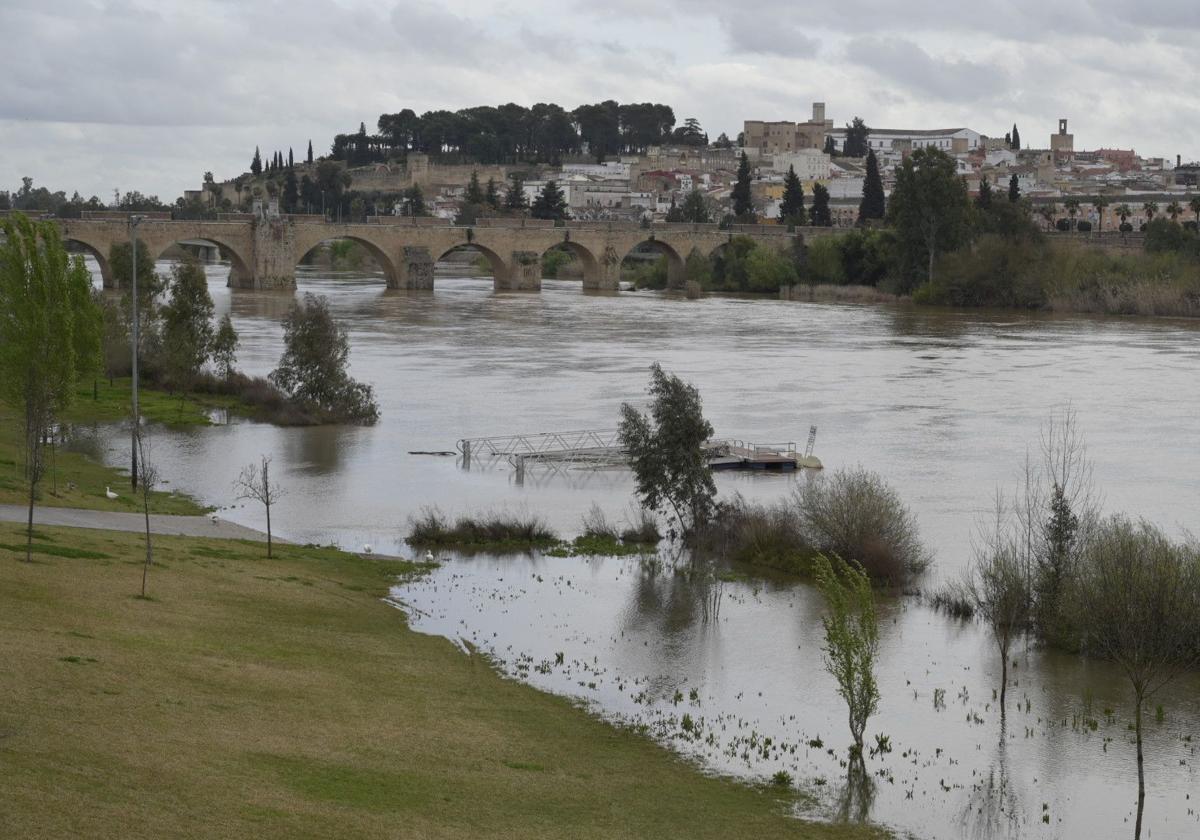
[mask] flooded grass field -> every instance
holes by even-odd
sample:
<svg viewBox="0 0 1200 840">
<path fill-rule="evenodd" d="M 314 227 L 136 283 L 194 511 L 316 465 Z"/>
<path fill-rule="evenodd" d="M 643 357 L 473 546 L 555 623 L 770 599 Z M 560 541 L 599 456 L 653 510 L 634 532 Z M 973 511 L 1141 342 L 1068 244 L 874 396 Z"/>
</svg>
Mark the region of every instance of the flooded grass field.
<svg viewBox="0 0 1200 840">
<path fill-rule="evenodd" d="M 616 521 L 629 513 L 634 483 L 626 470 L 530 470 L 520 484 L 507 464 L 461 466 L 456 457 L 411 453 L 451 451 L 460 437 L 614 427 L 621 402 L 643 400 L 648 365 L 654 360 L 698 386 L 717 435 L 803 443 L 810 424 L 818 427 L 816 451 L 829 469 L 860 464 L 883 475 L 914 511 L 936 561 L 919 586 L 929 592 L 964 575 L 973 532 L 999 485 L 1012 489 L 1049 413 L 1072 405 L 1087 441 L 1106 509 L 1149 518 L 1176 535 L 1193 523 L 1200 486 L 1198 328 L 1183 321 L 1093 318 L 712 298 L 690 301 L 652 294 L 584 295 L 576 282 L 546 281 L 541 294 L 493 294 L 490 278 L 439 276 L 434 293 L 390 292 L 372 275 L 306 269 L 297 290 L 325 294 L 350 333 L 352 375 L 375 386 L 383 417 L 378 427 L 283 429 L 247 422 L 178 431 L 155 430 L 152 445 L 168 479 L 238 523 L 261 527 L 258 509 L 236 506 L 231 488 L 241 466 L 269 454 L 289 495 L 272 513 L 276 531 L 291 539 L 410 554 L 403 541 L 409 518 L 430 505 L 452 514 L 496 510 L 534 511 L 568 537 L 594 502 Z M 1123 837 L 1131 834 L 1137 794 L 1129 692 L 1121 675 L 1106 665 L 1018 645 L 1003 721 L 994 698 L 1000 662 L 985 629 L 938 614 L 910 595 L 890 598 L 881 606 L 880 710 L 867 735 L 887 735 L 891 749 L 867 757 L 865 778 L 847 778 L 845 709 L 821 663 L 820 597 L 806 584 L 673 558 L 533 556 L 443 555 L 438 569 L 393 591 L 416 627 L 486 653 L 507 673 L 548 690 L 581 698 L 598 714 L 641 727 L 710 770 L 764 782 L 782 770 L 817 797 L 807 810 L 829 818 L 872 819 L 918 837 Z M 1148 725 L 1146 829 L 1150 838 L 1200 835 L 1196 745 L 1200 735 L 1200 676 L 1192 674 L 1156 696 Z M 211 266 L 210 285 L 219 313 L 230 311 L 242 339 L 238 365 L 251 374 L 269 372 L 281 354 L 281 319 L 292 296 L 226 290 L 223 267 Z M 772 501 L 806 476 L 721 474 L 718 491 Z M 113 463 L 124 463 L 123 432 L 111 429 L 104 440 Z"/>
</svg>

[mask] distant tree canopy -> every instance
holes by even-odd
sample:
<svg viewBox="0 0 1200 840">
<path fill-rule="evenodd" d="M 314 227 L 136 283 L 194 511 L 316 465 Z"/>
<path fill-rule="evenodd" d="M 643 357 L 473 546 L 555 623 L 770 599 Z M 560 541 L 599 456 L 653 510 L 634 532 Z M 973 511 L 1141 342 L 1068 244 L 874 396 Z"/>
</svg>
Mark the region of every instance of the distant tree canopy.
<svg viewBox="0 0 1200 840">
<path fill-rule="evenodd" d="M 521 162 L 558 162 L 563 156 L 587 151 L 599 161 L 611 155 L 645 152 L 648 147 L 671 141 L 691 146 L 707 144 L 707 136 L 693 117 L 676 131 L 676 119 L 671 106 L 654 103 L 621 104 L 611 100 L 583 105 L 569 111 L 554 103 L 538 103 L 529 108 L 513 103 L 496 106 L 478 106 L 455 111 L 437 110 L 418 115 L 412 108 L 378 117 L 376 134 L 368 134 L 364 124 L 356 132 L 336 135 L 329 156 L 355 167 L 419 152 L 438 158 L 467 158 L 482 164 L 509 164 Z"/>
<path fill-rule="evenodd" d="M 853 121 L 846 126 L 846 133 L 842 151 L 845 156 L 852 157 L 865 157 L 868 151 L 868 140 L 870 131 L 861 117 L 854 117 Z"/>
</svg>

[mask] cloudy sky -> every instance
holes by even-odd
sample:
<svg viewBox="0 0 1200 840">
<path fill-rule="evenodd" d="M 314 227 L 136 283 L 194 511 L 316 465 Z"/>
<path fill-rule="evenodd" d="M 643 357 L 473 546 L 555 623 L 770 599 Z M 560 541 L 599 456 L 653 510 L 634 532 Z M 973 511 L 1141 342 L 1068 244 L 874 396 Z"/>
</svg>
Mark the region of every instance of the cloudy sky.
<svg viewBox="0 0 1200 840">
<path fill-rule="evenodd" d="M 26 174 L 40 185 L 111 199 L 114 189 L 137 189 L 169 200 L 198 185 L 206 169 L 225 179 L 245 170 L 255 147 L 326 151 L 334 133 L 374 124 L 380 112 L 550 101 L 568 107 L 605 98 L 672 104 L 678 120 L 695 115 L 711 135 L 740 131 L 742 119 L 806 119 L 812 100 L 823 100 L 836 124 L 861 114 L 870 125 L 905 128 L 967 126 L 987 134 L 1002 134 L 1016 121 L 1026 144 L 1046 145 L 1059 117 L 1068 117 L 1078 148 L 1133 147 L 1141 154 L 1200 159 L 1200 1 L 1006 0 L 1002 3 L 767 0 L 751 3 L 710 0 L 513 0 L 507 2 L 398 0 L 0 0 L 0 189 L 15 189 Z"/>
</svg>

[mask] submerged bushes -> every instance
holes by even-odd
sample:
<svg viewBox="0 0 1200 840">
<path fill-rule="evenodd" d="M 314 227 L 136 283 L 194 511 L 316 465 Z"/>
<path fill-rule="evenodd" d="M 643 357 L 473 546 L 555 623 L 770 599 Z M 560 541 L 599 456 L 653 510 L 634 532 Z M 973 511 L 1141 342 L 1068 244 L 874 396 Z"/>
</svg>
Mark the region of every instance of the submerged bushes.
<svg viewBox="0 0 1200 840">
<path fill-rule="evenodd" d="M 491 513 L 475 518 L 460 515 L 452 524 L 437 508 L 428 508 L 410 521 L 410 531 L 407 541 L 411 545 L 424 547 L 463 548 L 527 548 L 548 547 L 557 543 L 557 536 L 538 516 L 506 513 Z"/>
<path fill-rule="evenodd" d="M 833 555 L 859 564 L 875 583 L 898 585 L 924 570 L 931 559 L 919 538 L 916 520 L 895 491 L 880 476 L 861 468 L 813 476 L 788 499 L 771 505 L 752 504 L 739 497 L 721 504 L 711 524 L 697 535 L 694 544 L 698 550 L 719 554 L 736 561 L 757 564 L 799 574 L 811 574 L 813 561 L 817 554 Z"/>
</svg>

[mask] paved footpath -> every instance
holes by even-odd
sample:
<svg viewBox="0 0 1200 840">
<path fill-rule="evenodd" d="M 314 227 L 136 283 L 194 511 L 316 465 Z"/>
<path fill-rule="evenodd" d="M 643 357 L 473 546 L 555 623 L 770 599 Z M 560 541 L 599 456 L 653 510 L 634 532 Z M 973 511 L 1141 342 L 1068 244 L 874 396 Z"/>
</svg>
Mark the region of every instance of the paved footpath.
<svg viewBox="0 0 1200 840">
<path fill-rule="evenodd" d="M 37 506 L 34 512 L 34 525 L 59 526 L 133 532 L 145 532 L 144 515 L 140 513 L 107 511 Z M 214 521 L 208 516 L 191 516 L 150 514 L 150 531 L 155 534 L 266 541 L 264 533 L 220 519 Z M 19 505 L 0 505 L 0 521 L 26 523 L 29 508 Z"/>
</svg>

